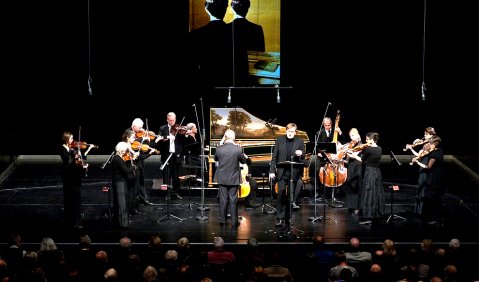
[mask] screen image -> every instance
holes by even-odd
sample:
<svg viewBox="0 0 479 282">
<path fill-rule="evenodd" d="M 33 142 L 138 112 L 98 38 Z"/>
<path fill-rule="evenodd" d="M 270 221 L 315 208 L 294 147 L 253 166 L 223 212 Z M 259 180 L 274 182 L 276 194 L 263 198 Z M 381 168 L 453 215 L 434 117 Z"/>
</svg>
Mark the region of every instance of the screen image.
<svg viewBox="0 0 479 282">
<path fill-rule="evenodd" d="M 231 70 L 225 70 L 233 77 L 231 86 L 280 85 L 281 68 L 280 35 L 280 15 L 281 5 L 280 0 L 233 0 L 229 0 L 227 9 L 225 14 L 223 20 L 228 26 L 227 40 L 229 40 L 232 47 L 232 64 Z M 189 0 L 189 29 L 190 33 L 195 30 L 203 28 L 210 23 L 210 17 L 205 9 L 205 0 Z M 240 7 L 239 9 L 237 3 L 246 4 L 250 8 Z"/>
</svg>

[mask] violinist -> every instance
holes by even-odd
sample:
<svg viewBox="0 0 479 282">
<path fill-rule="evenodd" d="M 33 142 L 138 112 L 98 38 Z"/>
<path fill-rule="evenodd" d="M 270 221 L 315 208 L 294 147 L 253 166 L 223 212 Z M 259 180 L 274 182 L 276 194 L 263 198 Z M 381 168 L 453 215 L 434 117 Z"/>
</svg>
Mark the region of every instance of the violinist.
<svg viewBox="0 0 479 282">
<path fill-rule="evenodd" d="M 201 142 L 200 137 L 198 134 L 198 130 L 195 123 L 188 123 L 186 127 L 187 133 L 185 134 L 186 140 L 184 148 L 185 158 L 185 163 L 190 166 L 195 168 L 190 169 L 190 174 L 196 175 L 196 179 L 200 179 L 201 176 L 199 167 L 201 167 Z"/>
<path fill-rule="evenodd" d="M 135 164 L 137 167 L 137 174 L 135 180 L 136 186 L 137 187 L 133 189 L 137 191 L 135 197 L 140 204 L 147 205 L 155 205 L 149 201 L 145 186 L 145 173 L 144 160 L 151 156 L 151 151 L 147 151 L 139 150 L 137 159 L 135 160 Z M 133 121 L 130 129 L 134 131 L 135 137 L 134 141 L 138 141 L 142 144 L 148 143 L 150 147 L 155 145 L 151 142 L 149 136 L 145 135 L 139 138 L 136 138 L 137 133 L 146 131 L 143 128 L 144 124 L 143 120 L 139 118 L 135 118 Z M 132 144 L 131 140 L 130 138 L 129 143 Z M 126 139 L 122 141 L 127 141 Z"/>
<path fill-rule="evenodd" d="M 78 165 L 78 160 L 79 158 L 83 159 L 90 151 L 93 147 L 93 145 L 89 147 L 82 157 L 80 151 L 72 146 L 73 141 L 73 134 L 69 132 L 64 132 L 62 137 L 63 145 L 60 154 L 63 164 L 61 174 L 63 184 L 64 202 L 64 220 L 67 227 L 78 229 L 83 229 L 81 219 L 81 190 L 82 180 L 85 175 L 85 170 L 88 166 L 88 164 L 84 164 Z"/>
<path fill-rule="evenodd" d="M 382 148 L 377 143 L 379 139 L 379 134 L 375 132 L 368 132 L 365 139 L 367 144 L 362 151 L 362 157 L 352 154 L 348 154 L 349 158 L 354 158 L 362 163 L 363 170 L 362 181 L 359 193 L 359 211 L 361 214 L 363 220 L 358 223 L 363 224 L 370 224 L 380 219 L 385 214 L 385 201 L 382 178 L 380 167 L 380 162 L 382 154 Z"/>
<path fill-rule="evenodd" d="M 411 144 L 407 144 L 405 147 L 406 150 L 410 150 L 415 157 L 413 159 L 419 160 L 422 164 L 427 164 L 430 156 L 425 156 L 421 158 L 418 157 L 424 154 L 423 153 L 429 150 L 429 141 L 432 137 L 437 135 L 433 127 L 426 127 L 424 131 L 424 137 L 421 139 L 417 139 Z M 416 195 L 415 209 L 415 213 L 419 216 L 421 216 L 423 207 L 424 189 L 426 182 L 427 175 L 426 174 L 426 170 L 420 166 L 419 168 L 418 181 L 418 189 Z M 415 147 L 420 148 L 416 151 Z"/>
<path fill-rule="evenodd" d="M 441 197 L 443 193 L 442 180 L 443 155 L 443 151 L 440 146 L 441 142 L 441 137 L 434 135 L 428 139 L 428 148 L 421 152 L 420 157 L 414 161 L 420 166 L 420 173 L 424 178 L 418 187 L 415 210 L 418 215 L 426 222 L 431 225 L 440 225 L 442 222 L 442 210 Z"/>
<path fill-rule="evenodd" d="M 359 192 L 361 184 L 362 170 L 361 162 L 357 158 L 361 156 L 361 151 L 355 151 L 354 148 L 357 148 L 362 145 L 361 137 L 357 128 L 351 128 L 349 132 L 350 142 L 346 144 L 346 150 L 347 158 L 346 156 L 347 170 L 348 170 L 345 188 L 344 190 L 345 194 L 345 204 L 348 209 L 348 212 L 353 215 L 358 215 L 359 211 Z"/>
<path fill-rule="evenodd" d="M 181 166 L 181 158 L 186 140 L 186 135 L 187 130 L 176 123 L 176 114 L 173 112 L 169 112 L 166 117 L 167 124 L 160 126 L 158 133 L 159 137 L 155 140 L 160 143 L 161 159 L 162 163 L 167 165 L 163 171 L 163 182 L 171 185 L 171 199 L 177 199 L 181 200 L 183 198 L 179 195 L 180 189 L 179 169 Z M 162 142 L 159 140 L 165 140 Z"/>
<path fill-rule="evenodd" d="M 115 154 L 112 158 L 111 163 L 112 170 L 113 206 L 114 214 L 113 216 L 115 224 L 122 228 L 127 228 L 129 223 L 128 208 L 127 200 L 128 198 L 129 185 L 135 178 L 135 167 L 130 165 L 130 159 L 124 156 L 130 156 L 130 144 L 122 141 L 117 144 L 115 148 Z"/>
</svg>

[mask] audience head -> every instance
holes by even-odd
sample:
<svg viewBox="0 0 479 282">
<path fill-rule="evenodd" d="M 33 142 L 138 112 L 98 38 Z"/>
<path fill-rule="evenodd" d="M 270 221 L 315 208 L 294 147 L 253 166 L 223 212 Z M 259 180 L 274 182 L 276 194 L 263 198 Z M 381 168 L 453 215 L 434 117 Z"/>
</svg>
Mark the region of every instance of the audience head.
<svg viewBox="0 0 479 282">
<path fill-rule="evenodd" d="M 153 235 L 149 237 L 148 246 L 152 248 L 157 248 L 161 247 L 162 243 L 161 237 L 158 235 Z"/>
<path fill-rule="evenodd" d="M 188 238 L 186 237 L 182 237 L 178 239 L 177 242 L 178 247 L 183 248 L 188 248 L 190 247 L 190 243 Z"/>
<path fill-rule="evenodd" d="M 248 247 L 252 249 L 254 249 L 258 247 L 259 245 L 259 243 L 257 239 L 255 238 L 250 238 L 249 240 L 248 238 L 247 245 Z"/>
<path fill-rule="evenodd" d="M 104 251 L 98 251 L 95 255 L 95 257 L 96 261 L 100 263 L 105 264 L 108 262 L 108 256 L 106 252 Z"/>
<path fill-rule="evenodd" d="M 165 254 L 164 256 L 167 263 L 168 262 L 173 262 L 177 261 L 178 257 L 178 254 L 176 250 L 168 250 Z"/>
<path fill-rule="evenodd" d="M 105 281 L 118 281 L 118 275 L 117 271 L 113 268 L 109 268 L 105 273 L 104 275 Z"/>
<path fill-rule="evenodd" d="M 144 280 L 148 282 L 152 282 L 157 281 L 158 273 L 155 267 L 148 265 L 145 269 L 143 273 L 143 276 Z"/>
<path fill-rule="evenodd" d="M 57 247 L 54 241 L 51 237 L 44 237 L 42 240 L 40 247 L 40 251 L 50 251 L 57 250 Z"/>
<path fill-rule="evenodd" d="M 458 251 L 460 248 L 460 244 L 461 244 L 459 239 L 454 238 L 450 240 L 449 245 L 449 251 Z"/>
<path fill-rule="evenodd" d="M 222 249 L 224 246 L 224 241 L 222 237 L 214 237 L 213 241 L 213 245 L 215 249 Z"/>
<path fill-rule="evenodd" d="M 79 247 L 82 249 L 89 249 L 91 246 L 91 241 L 90 237 L 86 234 L 80 236 Z"/>
<path fill-rule="evenodd" d="M 131 248 L 132 246 L 132 242 L 130 238 L 126 236 L 125 236 L 121 238 L 119 242 L 120 247 L 125 248 Z"/>
<path fill-rule="evenodd" d="M 312 242 L 314 247 L 320 247 L 324 246 L 325 242 L 325 238 L 321 235 L 314 235 L 312 238 Z"/>
</svg>

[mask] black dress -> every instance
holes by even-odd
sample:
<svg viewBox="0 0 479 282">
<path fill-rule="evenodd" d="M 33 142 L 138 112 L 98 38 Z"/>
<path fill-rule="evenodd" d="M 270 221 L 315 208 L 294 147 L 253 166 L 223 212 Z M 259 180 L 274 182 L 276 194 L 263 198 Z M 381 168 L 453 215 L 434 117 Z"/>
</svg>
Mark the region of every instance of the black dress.
<svg viewBox="0 0 479 282">
<path fill-rule="evenodd" d="M 380 162 L 382 154 L 382 148 L 378 146 L 376 147 L 368 147 L 363 150 L 362 161 L 364 170 L 363 173 L 363 179 L 359 195 L 359 205 L 363 218 L 376 219 L 382 217 L 385 212 L 385 200 L 383 187 L 382 176 L 380 169 Z"/>
<path fill-rule="evenodd" d="M 354 210 L 359 209 L 359 193 L 361 185 L 362 169 L 362 163 L 354 158 L 348 158 L 347 171 L 347 176 L 345 188 L 344 190 L 345 194 L 345 203 L 348 210 L 352 212 Z M 359 156 L 363 155 L 361 152 Z"/>
<path fill-rule="evenodd" d="M 431 168 L 426 169 L 426 182 L 424 186 L 424 194 L 422 215 L 425 220 L 431 220 L 439 222 L 441 221 L 442 214 L 441 209 L 441 197 L 444 193 L 442 185 L 442 178 L 443 156 L 443 150 L 441 149 L 434 150 L 428 155 L 430 159 L 435 159 L 435 161 Z"/>
</svg>

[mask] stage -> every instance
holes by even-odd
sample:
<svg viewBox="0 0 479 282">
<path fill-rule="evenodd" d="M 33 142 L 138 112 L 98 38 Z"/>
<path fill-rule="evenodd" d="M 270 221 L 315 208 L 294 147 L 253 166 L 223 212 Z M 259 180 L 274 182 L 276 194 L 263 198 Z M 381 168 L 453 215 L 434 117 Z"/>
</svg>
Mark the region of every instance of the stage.
<svg viewBox="0 0 479 282">
<path fill-rule="evenodd" d="M 146 183 L 147 191 L 154 206 L 140 206 L 141 213 L 134 216 L 128 230 L 120 230 L 111 223 L 110 173 L 108 165 L 102 167 L 108 156 L 90 156 L 88 174 L 84 180 L 82 190 L 83 230 L 79 231 L 66 230 L 63 226 L 63 198 L 61 182 L 59 175 L 61 162 L 59 156 L 21 156 L 3 172 L 0 190 L 0 212 L 3 220 L 1 236 L 4 243 L 9 233 L 15 231 L 23 234 L 25 242 L 39 242 L 44 235 L 54 237 L 56 241 L 65 243 L 76 242 L 78 232 L 87 233 L 98 243 L 114 243 L 124 234 L 128 234 L 137 242 L 146 242 L 150 234 L 159 233 L 164 242 L 175 242 L 180 236 L 187 236 L 194 243 L 211 243 L 214 236 L 222 236 L 228 243 L 244 243 L 252 236 L 265 243 L 310 243 L 312 236 L 317 233 L 324 234 L 329 243 L 344 243 L 354 236 L 359 237 L 366 243 L 375 244 L 389 238 L 399 242 L 418 242 L 426 237 L 438 242 L 447 242 L 454 237 L 460 237 L 461 241 L 475 243 L 479 237 L 470 227 L 479 223 L 478 213 L 479 205 L 477 174 L 455 156 L 446 156 L 445 177 L 448 192 L 443 196 L 444 222 L 443 226 L 430 226 L 416 217 L 413 211 L 416 187 L 417 167 L 409 165 L 410 156 L 397 156 L 403 165 L 392 167 L 388 156 L 383 156 L 382 169 L 386 200 L 386 215 L 381 222 L 370 225 L 361 225 L 357 216 L 349 215 L 346 208 L 331 204 L 330 194 L 327 190 L 335 189 L 335 198 L 339 201 L 344 197 L 341 187 L 326 187 L 327 203 L 314 199 L 314 190 L 311 183 L 305 184 L 302 191 L 301 208 L 293 211 L 291 231 L 275 226 L 275 194 L 270 191 L 268 181 L 262 182 L 261 176 L 257 177 L 259 184 L 255 209 L 245 209 L 244 200 L 239 200 L 240 227 L 219 226 L 217 188 L 199 184 L 188 185 L 188 181 L 182 181 L 181 194 L 182 200 L 167 200 L 165 191 L 161 189 L 161 164 L 157 155 L 146 161 Z M 256 173 L 267 168 L 253 166 L 251 172 Z M 399 190 L 391 193 L 390 185 L 399 185 Z M 391 216 L 391 206 L 393 214 L 401 217 Z"/>
</svg>

